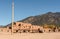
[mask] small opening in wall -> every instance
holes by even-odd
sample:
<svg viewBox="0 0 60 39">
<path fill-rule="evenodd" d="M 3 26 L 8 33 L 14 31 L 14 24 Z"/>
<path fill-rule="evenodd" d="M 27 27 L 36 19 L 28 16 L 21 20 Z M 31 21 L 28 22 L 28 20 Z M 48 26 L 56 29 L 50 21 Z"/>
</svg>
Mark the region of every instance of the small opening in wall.
<svg viewBox="0 0 60 39">
<path fill-rule="evenodd" d="M 39 33 L 43 33 L 43 30 L 42 32 L 39 28 L 38 31 Z"/>
<path fill-rule="evenodd" d="M 31 26 L 28 27 L 31 28 Z"/>
<path fill-rule="evenodd" d="M 23 30 L 23 32 L 26 32 L 26 30 Z"/>
<path fill-rule="evenodd" d="M 16 25 L 15 21 L 14 24 L 15 25 Z"/>
<path fill-rule="evenodd" d="M 51 31 L 50 29 L 49 32 Z"/>
<path fill-rule="evenodd" d="M 9 29 L 12 29 L 12 27 L 9 27 Z"/>
<path fill-rule="evenodd" d="M 25 26 L 24 27 L 25 29 Z"/>
<path fill-rule="evenodd" d="M 30 30 L 27 31 L 30 32 Z"/>
<path fill-rule="evenodd" d="M 57 30 L 60 32 L 60 29 Z"/>
<path fill-rule="evenodd" d="M 21 24 L 17 25 L 20 26 L 21 26 Z"/>
<path fill-rule="evenodd" d="M 18 30 L 15 31 L 18 32 Z"/>
</svg>

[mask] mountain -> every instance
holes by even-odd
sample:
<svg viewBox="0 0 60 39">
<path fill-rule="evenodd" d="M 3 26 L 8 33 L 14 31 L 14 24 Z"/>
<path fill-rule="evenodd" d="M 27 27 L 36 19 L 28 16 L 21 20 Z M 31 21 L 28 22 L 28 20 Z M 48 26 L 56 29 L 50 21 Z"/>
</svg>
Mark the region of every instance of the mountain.
<svg viewBox="0 0 60 39">
<path fill-rule="evenodd" d="M 42 25 L 47 24 L 51 25 L 52 24 L 56 25 L 60 25 L 60 12 L 48 12 L 48 13 L 41 15 L 31 16 L 19 21 L 19 22 L 30 23 L 34 25 Z"/>
<path fill-rule="evenodd" d="M 16 22 L 30 23 L 33 25 L 45 25 L 43 24 L 53 25 L 60 26 L 60 12 L 48 12 L 48 13 L 40 15 L 32 16 L 26 18 L 22 20 Z M 8 26 L 11 26 L 11 23 L 7 25 L 4 27 Z"/>
<path fill-rule="evenodd" d="M 4 28 L 6 26 L 0 25 L 0 28 Z"/>
</svg>

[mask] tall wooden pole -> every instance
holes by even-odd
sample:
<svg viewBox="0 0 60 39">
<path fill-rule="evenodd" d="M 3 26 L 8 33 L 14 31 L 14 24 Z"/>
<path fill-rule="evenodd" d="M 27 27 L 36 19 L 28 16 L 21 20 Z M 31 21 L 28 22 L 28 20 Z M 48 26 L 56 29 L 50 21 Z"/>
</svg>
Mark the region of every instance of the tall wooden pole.
<svg viewBox="0 0 60 39">
<path fill-rule="evenodd" d="M 13 34 L 13 29 L 14 17 L 14 0 L 12 0 L 12 28 L 11 32 L 12 30 L 11 34 Z"/>
</svg>

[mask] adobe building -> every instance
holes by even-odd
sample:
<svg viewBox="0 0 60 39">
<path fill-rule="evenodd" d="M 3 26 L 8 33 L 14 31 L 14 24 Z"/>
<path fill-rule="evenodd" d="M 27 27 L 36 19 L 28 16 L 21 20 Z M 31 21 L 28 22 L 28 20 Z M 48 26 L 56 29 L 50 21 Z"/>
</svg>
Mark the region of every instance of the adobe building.
<svg viewBox="0 0 60 39">
<path fill-rule="evenodd" d="M 16 32 L 22 33 L 26 32 L 26 33 L 30 32 L 28 33 L 38 33 L 49 32 L 53 32 L 53 29 L 46 27 L 45 28 L 41 26 L 33 25 L 28 23 L 18 22 L 14 22 L 13 27 L 13 28 L 10 26 L 4 27 L 0 27 L 0 32 L 11 32 L 11 31 L 14 33 L 18 33 Z M 55 32 L 58 32 L 58 29 L 56 27 Z M 59 30 L 60 32 L 60 27 Z M 13 30 L 14 31 L 12 31 L 12 30 Z"/>
<path fill-rule="evenodd" d="M 44 28 L 44 32 L 53 32 L 51 28 Z"/>
<path fill-rule="evenodd" d="M 60 26 L 58 29 L 59 33 L 60 31 Z"/>
<path fill-rule="evenodd" d="M 11 32 L 11 31 L 10 27 L 0 27 L 0 32 Z"/>
<path fill-rule="evenodd" d="M 5 28 L 1 27 L 0 30 L 0 32 L 7 32 L 7 28 Z"/>
<path fill-rule="evenodd" d="M 38 25 L 33 25 L 28 23 L 16 22 L 15 21 L 13 28 L 13 32 L 40 32 L 38 31 L 43 32 L 43 27 L 37 26 Z"/>
</svg>

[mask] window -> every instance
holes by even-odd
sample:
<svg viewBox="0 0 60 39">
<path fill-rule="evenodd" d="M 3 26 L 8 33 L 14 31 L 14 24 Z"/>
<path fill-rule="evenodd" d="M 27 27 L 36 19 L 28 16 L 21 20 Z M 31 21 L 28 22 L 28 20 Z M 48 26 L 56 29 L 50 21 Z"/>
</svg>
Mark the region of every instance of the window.
<svg viewBox="0 0 60 39">
<path fill-rule="evenodd" d="M 28 27 L 31 28 L 31 26 Z"/>
<path fill-rule="evenodd" d="M 23 30 L 23 32 L 26 32 L 26 30 Z"/>
<path fill-rule="evenodd" d="M 18 30 L 15 31 L 18 32 Z"/>
<path fill-rule="evenodd" d="M 20 26 L 21 26 L 21 24 L 17 25 Z"/>
<path fill-rule="evenodd" d="M 24 27 L 25 29 L 25 26 Z"/>
<path fill-rule="evenodd" d="M 12 29 L 10 26 L 9 29 Z"/>
<path fill-rule="evenodd" d="M 14 24 L 15 25 L 16 25 L 15 21 Z"/>
<path fill-rule="evenodd" d="M 38 32 L 41 33 L 43 33 L 43 31 L 38 28 Z"/>
</svg>

